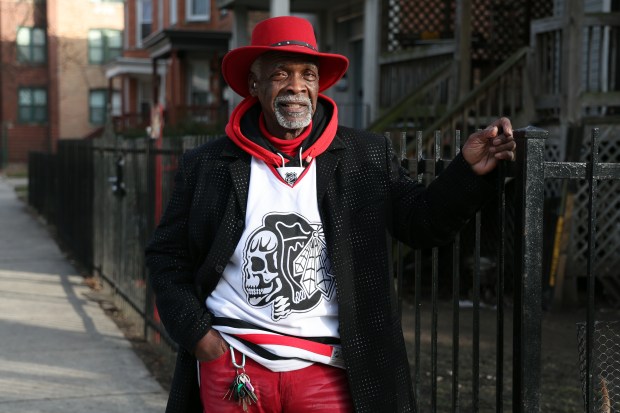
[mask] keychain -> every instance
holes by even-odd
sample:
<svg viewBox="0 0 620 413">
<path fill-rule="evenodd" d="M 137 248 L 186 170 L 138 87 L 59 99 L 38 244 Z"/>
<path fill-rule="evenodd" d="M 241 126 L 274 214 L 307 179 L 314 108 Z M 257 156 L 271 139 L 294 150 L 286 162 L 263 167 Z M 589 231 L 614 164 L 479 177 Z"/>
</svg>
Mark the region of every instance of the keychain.
<svg viewBox="0 0 620 413">
<path fill-rule="evenodd" d="M 242 406 L 244 412 L 248 412 L 248 406 L 253 403 L 257 403 L 258 399 L 255 393 L 249 377 L 245 372 L 244 365 L 245 367 L 245 354 L 242 354 L 242 359 L 241 364 L 237 364 L 235 358 L 234 348 L 230 345 L 232 363 L 236 370 L 236 375 L 224 397 L 230 400 L 235 400 L 238 404 Z"/>
</svg>

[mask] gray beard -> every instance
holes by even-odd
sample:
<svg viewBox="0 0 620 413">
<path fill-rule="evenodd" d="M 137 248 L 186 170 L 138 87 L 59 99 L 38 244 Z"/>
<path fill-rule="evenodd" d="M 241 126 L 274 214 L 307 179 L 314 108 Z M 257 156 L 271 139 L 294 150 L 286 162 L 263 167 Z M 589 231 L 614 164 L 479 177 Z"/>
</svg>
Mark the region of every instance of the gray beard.
<svg viewBox="0 0 620 413">
<path fill-rule="evenodd" d="M 274 105 L 274 111 L 278 124 L 284 128 L 293 130 L 296 129 L 301 129 L 306 127 L 311 123 L 312 117 L 312 107 L 311 100 L 306 97 L 285 96 L 281 96 L 275 98 Z M 296 103 L 305 104 L 308 109 L 305 113 L 300 113 L 297 119 L 291 120 L 287 119 L 281 111 L 280 103 Z"/>
</svg>

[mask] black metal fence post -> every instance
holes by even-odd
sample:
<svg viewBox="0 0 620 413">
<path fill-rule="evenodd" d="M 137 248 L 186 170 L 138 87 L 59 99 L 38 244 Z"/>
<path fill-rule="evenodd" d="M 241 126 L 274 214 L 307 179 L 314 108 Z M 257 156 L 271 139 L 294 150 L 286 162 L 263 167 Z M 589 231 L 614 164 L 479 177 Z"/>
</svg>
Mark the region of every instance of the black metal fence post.
<svg viewBox="0 0 620 413">
<path fill-rule="evenodd" d="M 524 412 L 531 413 L 540 411 L 541 358 L 542 330 L 542 267 L 543 233 L 544 181 L 544 161 L 545 141 L 548 136 L 548 131 L 530 126 L 513 132 L 517 143 L 517 169 L 516 177 L 517 199 L 516 228 L 521 228 L 523 232 L 516 234 L 515 244 L 515 278 L 513 366 L 513 412 L 518 413 Z"/>
<path fill-rule="evenodd" d="M 595 128 L 592 132 L 591 145 L 591 160 L 586 166 L 586 176 L 588 181 L 589 191 L 588 214 L 588 250 L 587 273 L 587 309 L 586 332 L 586 368 L 587 376 L 585 390 L 585 411 L 588 413 L 594 412 L 594 398 L 592 380 L 593 375 L 592 360 L 595 320 L 595 279 L 596 275 L 593 269 L 596 256 L 597 208 L 599 187 L 597 179 L 595 179 L 595 170 L 599 161 L 599 130 Z M 611 412 L 611 406 L 607 402 L 608 412 Z"/>
</svg>

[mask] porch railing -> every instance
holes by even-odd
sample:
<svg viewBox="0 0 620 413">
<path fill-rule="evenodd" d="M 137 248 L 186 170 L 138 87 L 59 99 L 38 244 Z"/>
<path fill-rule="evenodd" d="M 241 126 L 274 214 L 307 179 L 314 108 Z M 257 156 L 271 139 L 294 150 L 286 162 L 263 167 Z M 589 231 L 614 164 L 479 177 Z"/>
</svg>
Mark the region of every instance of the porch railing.
<svg viewBox="0 0 620 413">
<path fill-rule="evenodd" d="M 528 48 L 522 48 L 501 64 L 487 77 L 472 89 L 468 94 L 438 117 L 423 131 L 423 140 L 432 146 L 432 137 L 435 131 L 440 131 L 445 143 L 449 145 L 454 130 L 460 130 L 467 136 L 480 128 L 484 128 L 499 115 L 510 117 L 516 125 L 531 118 L 527 108 L 530 97 L 528 89 L 523 85 L 527 85 L 527 54 Z M 409 150 L 414 149 L 411 144 Z"/>
<path fill-rule="evenodd" d="M 556 120 L 563 117 L 570 122 L 582 117 L 612 115 L 617 115 L 620 110 L 620 76 L 618 70 L 620 59 L 617 54 L 620 40 L 620 13 L 579 13 L 573 16 L 560 16 L 531 21 L 532 69 L 532 80 L 537 118 L 543 120 Z"/>
<path fill-rule="evenodd" d="M 378 132 L 386 131 L 390 129 L 398 130 L 408 126 L 411 130 L 415 130 L 421 125 L 425 124 L 429 119 L 433 120 L 442 110 L 446 108 L 448 101 L 448 93 L 450 86 L 452 65 L 449 61 L 441 65 L 426 79 L 425 83 L 415 90 L 413 93 L 403 96 L 388 109 L 385 110 L 385 113 L 368 126 L 368 129 Z"/>
<path fill-rule="evenodd" d="M 172 131 L 176 135 L 181 136 L 190 133 L 198 133 L 199 130 L 210 130 L 214 131 L 218 129 L 223 132 L 227 120 L 228 112 L 228 104 L 222 104 L 218 105 L 212 104 L 207 105 L 185 105 L 169 108 L 164 111 L 164 127 L 168 130 Z M 133 137 L 145 136 L 147 134 L 146 130 L 151 121 L 149 113 L 128 113 L 121 115 L 112 117 L 113 130 L 118 134 Z"/>
</svg>

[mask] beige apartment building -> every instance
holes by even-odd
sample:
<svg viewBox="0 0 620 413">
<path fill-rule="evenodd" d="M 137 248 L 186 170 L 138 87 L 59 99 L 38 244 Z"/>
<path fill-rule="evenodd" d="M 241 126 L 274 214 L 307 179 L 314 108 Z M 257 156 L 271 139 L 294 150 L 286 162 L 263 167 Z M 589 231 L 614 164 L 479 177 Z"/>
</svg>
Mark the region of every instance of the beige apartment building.
<svg viewBox="0 0 620 413">
<path fill-rule="evenodd" d="M 121 54 L 123 45 L 124 11 L 123 1 L 63 0 L 48 1 L 49 34 L 56 39 L 58 83 L 58 114 L 59 118 L 58 135 L 60 139 L 71 138 L 81 138 L 92 133 L 102 126 L 105 121 L 106 105 L 108 98 L 108 84 L 103 67 L 108 62 Z M 110 100 L 115 111 L 120 107 L 118 96 L 113 95 Z"/>
</svg>

